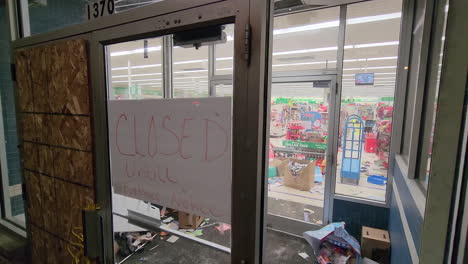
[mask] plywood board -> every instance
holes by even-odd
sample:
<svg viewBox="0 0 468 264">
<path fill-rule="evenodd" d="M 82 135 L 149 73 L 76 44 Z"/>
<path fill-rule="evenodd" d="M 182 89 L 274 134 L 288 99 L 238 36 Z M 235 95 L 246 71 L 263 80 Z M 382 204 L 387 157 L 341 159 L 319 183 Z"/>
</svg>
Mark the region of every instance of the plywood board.
<svg viewBox="0 0 468 264">
<path fill-rule="evenodd" d="M 51 103 L 52 111 L 56 113 L 90 114 L 89 103 L 89 91 L 88 68 L 88 57 L 86 40 L 70 40 L 59 42 L 51 47 L 51 54 L 50 58 L 51 62 L 49 71 L 51 75 L 49 85 L 49 89 L 51 96 Z"/>
<path fill-rule="evenodd" d="M 94 186 L 93 168 L 92 153 L 80 151 L 57 148 L 53 148 L 54 156 L 54 176 L 74 182 L 82 184 L 89 186 Z"/>
<path fill-rule="evenodd" d="M 29 50 L 20 50 L 15 53 L 16 71 L 17 85 L 18 93 L 17 91 L 18 101 L 18 106 L 20 111 L 25 112 L 29 112 L 33 111 L 33 100 L 32 83 L 30 74 L 29 57 Z"/>
<path fill-rule="evenodd" d="M 49 95 L 48 87 L 47 83 L 49 78 L 49 71 L 48 73 L 49 62 L 48 47 L 37 47 L 30 50 L 30 62 L 31 76 L 33 92 L 33 96 L 34 106 L 33 108 L 35 112 L 50 112 L 49 101 L 50 100 Z"/>
<path fill-rule="evenodd" d="M 23 142 L 22 147 L 23 151 L 22 153 L 23 167 L 27 169 L 33 170 L 37 170 L 38 159 L 37 146 L 36 144 L 31 143 L 27 142 Z"/>
<path fill-rule="evenodd" d="M 54 176 L 53 173 L 53 163 L 54 165 L 53 153 L 51 147 L 44 145 L 39 145 L 37 146 L 38 150 L 38 170 L 39 172 L 47 175 Z"/>
<path fill-rule="evenodd" d="M 51 124 L 50 122 L 51 116 L 50 116 L 46 114 L 35 114 L 34 117 L 34 121 L 36 130 L 36 134 L 37 142 L 41 143 L 50 144 L 51 132 Z"/>
<path fill-rule="evenodd" d="M 42 243 L 44 243 L 44 248 L 46 257 L 44 263 L 48 263 L 46 264 L 53 263 L 62 264 L 62 263 L 66 264 L 65 262 L 61 262 L 60 258 L 61 254 L 63 254 L 60 250 L 59 246 L 60 240 L 57 238 L 46 232 L 43 232 L 43 238 Z M 67 263 L 71 263 L 73 262 L 69 262 Z"/>
<path fill-rule="evenodd" d="M 44 232 L 40 229 L 34 226 L 34 225 L 30 227 L 31 247 L 31 252 L 30 256 L 32 264 L 42 264 L 47 263 L 46 260 L 46 252 L 44 237 Z"/>
<path fill-rule="evenodd" d="M 57 223 L 60 223 L 60 216 L 57 212 L 57 205 L 58 201 L 56 199 L 56 188 L 55 190 L 56 183 L 56 179 L 44 175 L 40 175 L 41 186 L 42 194 L 42 204 L 44 223 L 44 229 L 47 231 L 58 235 L 57 232 Z"/>
<path fill-rule="evenodd" d="M 57 214 L 60 220 L 60 224 L 58 227 L 59 236 L 68 241 L 72 241 L 73 237 L 72 232 L 73 228 L 82 228 L 82 210 L 87 206 L 95 203 L 94 193 L 92 189 L 69 183 L 58 180 L 56 188 L 57 198 Z"/>
<path fill-rule="evenodd" d="M 32 141 L 36 141 L 37 137 L 35 120 L 33 114 L 19 114 L 21 124 L 23 141 L 24 140 Z"/>
<path fill-rule="evenodd" d="M 91 145 L 92 139 L 90 119 L 89 117 L 77 116 L 70 116 L 52 115 L 54 116 L 49 116 L 51 121 L 51 144 L 61 146 L 83 150 L 91 151 Z"/>
<path fill-rule="evenodd" d="M 26 187 L 27 195 L 27 211 L 29 216 L 29 220 L 35 225 L 41 227 L 43 226 L 43 220 L 42 213 L 43 215 L 42 205 L 41 188 L 39 175 L 35 173 L 27 171 L 24 171 L 24 175 Z"/>
</svg>

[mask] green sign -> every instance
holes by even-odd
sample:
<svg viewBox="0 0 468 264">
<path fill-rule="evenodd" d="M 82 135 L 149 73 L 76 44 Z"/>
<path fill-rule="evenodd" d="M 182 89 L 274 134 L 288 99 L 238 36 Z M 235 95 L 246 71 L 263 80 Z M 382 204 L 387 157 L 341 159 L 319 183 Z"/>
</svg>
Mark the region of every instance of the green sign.
<svg viewBox="0 0 468 264">
<path fill-rule="evenodd" d="M 288 147 L 294 147 L 305 148 L 322 150 L 326 150 L 327 148 L 327 144 L 325 143 L 308 142 L 298 141 L 287 140 L 283 140 L 282 143 L 283 146 Z"/>
</svg>

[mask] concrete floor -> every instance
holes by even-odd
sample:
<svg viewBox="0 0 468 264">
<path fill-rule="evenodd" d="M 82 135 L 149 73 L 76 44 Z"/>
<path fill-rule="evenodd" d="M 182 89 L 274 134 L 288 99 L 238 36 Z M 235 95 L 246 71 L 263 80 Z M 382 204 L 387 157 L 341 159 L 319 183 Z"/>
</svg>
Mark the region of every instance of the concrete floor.
<svg viewBox="0 0 468 264">
<path fill-rule="evenodd" d="M 322 224 L 324 201 L 324 182 L 320 183 L 316 183 L 314 187 L 309 191 L 303 191 L 284 186 L 281 182 L 276 182 L 268 185 L 269 208 L 269 212 L 275 214 L 292 218 L 304 221 L 304 216 L 303 211 L 305 208 L 310 209 L 314 212 L 310 219 L 311 223 Z M 360 175 L 359 185 L 345 183 L 341 183 L 340 173 L 341 171 L 341 157 L 342 153 L 340 149 L 337 156 L 338 163 L 336 177 L 336 193 L 351 196 L 378 201 L 385 201 L 386 186 L 372 184 L 367 182 L 368 176 L 373 175 L 387 176 L 387 169 L 385 169 L 382 162 L 375 153 L 368 153 L 364 151 L 362 154 L 361 167 L 365 168 Z M 269 141 L 275 146 L 280 146 L 282 139 L 278 138 L 274 138 Z"/>
<path fill-rule="evenodd" d="M 21 264 L 26 263 L 26 239 L 14 233 L 8 229 L 0 225 L 0 264 L 6 263 L 9 264 Z"/>
<path fill-rule="evenodd" d="M 198 263 L 209 264 L 230 263 L 230 254 L 202 244 L 196 243 L 188 239 L 181 237 L 174 243 L 167 242 L 156 237 L 153 242 L 147 244 L 144 249 L 138 252 L 128 259 L 122 264 L 161 263 L 170 263 L 189 264 Z M 305 259 L 297 254 L 304 252 L 313 257 L 313 252 L 309 244 L 302 238 L 292 236 L 279 232 L 271 230 L 267 230 L 265 244 L 264 263 L 274 264 L 295 263 L 311 263 L 312 257 Z M 230 233 L 225 233 L 225 237 L 229 237 Z M 210 235 L 204 231 L 204 236 Z"/>
</svg>

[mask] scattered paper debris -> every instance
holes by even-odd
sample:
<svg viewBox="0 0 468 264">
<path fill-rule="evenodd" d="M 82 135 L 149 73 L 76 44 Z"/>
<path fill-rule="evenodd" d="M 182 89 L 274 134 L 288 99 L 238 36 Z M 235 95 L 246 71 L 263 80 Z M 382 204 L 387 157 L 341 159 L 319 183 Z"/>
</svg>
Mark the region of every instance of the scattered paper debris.
<svg viewBox="0 0 468 264">
<path fill-rule="evenodd" d="M 306 259 L 310 256 L 306 253 L 304 252 L 300 253 L 298 253 L 298 255 L 305 259 Z"/>
<path fill-rule="evenodd" d="M 222 234 L 224 234 L 224 232 L 231 229 L 231 225 L 227 224 L 223 224 L 225 223 L 221 224 L 215 228 Z"/>
<path fill-rule="evenodd" d="M 161 222 L 168 224 L 167 223 L 173 222 L 172 221 L 175 219 L 173 217 L 169 217 L 165 219 Z"/>
<path fill-rule="evenodd" d="M 146 261 L 149 259 L 146 257 L 142 257 L 138 260 L 142 261 Z"/>
<path fill-rule="evenodd" d="M 170 223 L 166 226 L 169 228 L 175 230 L 179 230 L 179 223 L 176 221 Z"/>
<path fill-rule="evenodd" d="M 174 243 L 180 238 L 178 237 L 173 235 L 167 239 L 167 242 Z"/>
<path fill-rule="evenodd" d="M 196 230 L 191 232 L 187 232 L 185 233 L 196 237 L 198 236 L 202 236 L 203 234 L 203 233 L 202 229 L 198 229 Z"/>
<path fill-rule="evenodd" d="M 159 245 L 159 244 L 155 246 L 150 249 L 150 251 L 160 246 Z"/>
</svg>

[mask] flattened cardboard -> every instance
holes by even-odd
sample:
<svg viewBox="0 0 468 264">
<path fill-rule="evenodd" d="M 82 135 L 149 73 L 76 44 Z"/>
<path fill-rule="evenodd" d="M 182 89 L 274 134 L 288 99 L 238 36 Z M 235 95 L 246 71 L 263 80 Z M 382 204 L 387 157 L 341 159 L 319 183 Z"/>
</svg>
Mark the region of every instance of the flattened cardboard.
<svg viewBox="0 0 468 264">
<path fill-rule="evenodd" d="M 284 178 L 284 185 L 288 187 L 304 191 L 308 191 L 314 186 L 315 174 L 315 161 L 302 160 L 294 159 L 287 159 L 281 163 L 278 167 L 279 175 Z M 291 171 L 289 166 L 289 162 L 294 162 L 304 164 L 309 164 L 304 168 L 295 176 Z"/>
</svg>

